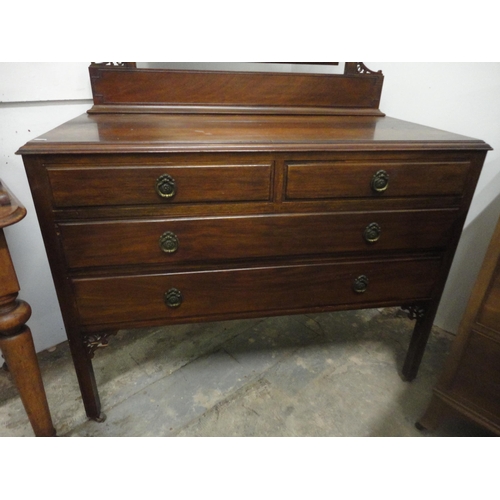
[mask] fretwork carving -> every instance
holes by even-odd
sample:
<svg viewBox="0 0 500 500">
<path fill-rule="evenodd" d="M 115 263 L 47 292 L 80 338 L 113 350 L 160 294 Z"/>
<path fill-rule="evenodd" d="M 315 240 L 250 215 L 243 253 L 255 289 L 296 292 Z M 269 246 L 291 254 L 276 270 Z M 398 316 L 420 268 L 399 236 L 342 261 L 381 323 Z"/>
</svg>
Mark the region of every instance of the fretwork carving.
<svg viewBox="0 0 500 500">
<path fill-rule="evenodd" d="M 371 70 L 362 62 L 346 62 L 345 69 L 345 73 L 348 74 L 371 75 L 382 74 L 381 70 L 376 72 Z"/>
<path fill-rule="evenodd" d="M 109 344 L 109 337 L 115 334 L 115 332 L 105 332 L 103 333 L 89 334 L 84 337 L 83 342 L 88 354 L 91 359 L 94 357 L 95 352 L 97 349 L 107 347 Z"/>
<path fill-rule="evenodd" d="M 103 66 L 120 67 L 133 68 L 137 67 L 135 62 L 92 62 L 91 65 L 96 66 Z"/>
<path fill-rule="evenodd" d="M 405 305 L 401 306 L 401 309 L 407 312 L 408 314 L 409 319 L 414 320 L 418 323 L 422 321 L 424 317 L 426 312 L 426 308 L 423 305 L 419 304 L 412 304 L 410 305 Z"/>
</svg>

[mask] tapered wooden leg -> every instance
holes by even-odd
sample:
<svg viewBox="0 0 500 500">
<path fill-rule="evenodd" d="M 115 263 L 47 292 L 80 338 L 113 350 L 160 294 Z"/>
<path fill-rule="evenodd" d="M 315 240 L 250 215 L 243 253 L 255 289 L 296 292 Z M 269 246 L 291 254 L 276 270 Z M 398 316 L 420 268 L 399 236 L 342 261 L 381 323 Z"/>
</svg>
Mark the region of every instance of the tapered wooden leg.
<svg viewBox="0 0 500 500">
<path fill-rule="evenodd" d="M 69 344 L 73 359 L 76 373 L 86 413 L 88 417 L 99 422 L 104 421 L 106 417 L 101 410 L 101 405 L 93 368 L 92 363 L 92 355 L 83 339 L 77 338 L 77 340 L 70 340 Z"/>
<path fill-rule="evenodd" d="M 0 348 L 14 383 L 19 391 L 20 397 L 36 437 L 46 437 L 55 436 L 56 432 L 52 422 L 36 354 L 30 329 L 25 325 L 20 331 L 11 336 L 0 336 Z"/>
<path fill-rule="evenodd" d="M 406 306 L 402 308 L 408 310 L 410 318 L 416 320 L 416 322 L 403 367 L 402 373 L 405 380 L 410 381 L 414 379 L 418 372 L 432 328 L 434 319 L 436 312 L 436 308 L 432 307 L 417 305 L 412 306 Z"/>
<path fill-rule="evenodd" d="M 108 346 L 109 337 L 116 334 L 118 331 L 112 331 L 82 335 L 77 331 L 72 331 L 69 336 L 69 343 L 84 404 L 87 416 L 92 419 L 98 422 L 102 422 L 106 419 L 106 415 L 102 412 L 100 400 L 92 364 L 92 359 L 96 350 Z"/>
</svg>

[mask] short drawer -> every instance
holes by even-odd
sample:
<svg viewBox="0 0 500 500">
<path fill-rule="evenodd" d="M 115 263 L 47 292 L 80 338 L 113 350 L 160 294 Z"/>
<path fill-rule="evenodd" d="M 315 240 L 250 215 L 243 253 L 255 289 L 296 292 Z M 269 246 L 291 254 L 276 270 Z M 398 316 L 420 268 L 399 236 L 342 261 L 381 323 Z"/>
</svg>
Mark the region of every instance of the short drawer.
<svg viewBox="0 0 500 500">
<path fill-rule="evenodd" d="M 367 197 L 381 197 L 444 196 L 460 195 L 464 190 L 470 162 L 390 162 L 378 161 L 364 162 L 342 161 L 323 162 L 288 162 L 286 166 L 286 176 L 285 199 L 290 200 L 325 199 Z"/>
<path fill-rule="evenodd" d="M 53 202 L 56 207 L 86 206 L 136 205 L 155 204 L 247 201 L 270 201 L 271 191 L 272 163 L 257 164 L 227 165 L 139 166 L 102 166 L 96 165 L 85 167 L 61 166 L 47 166 L 48 175 L 52 189 Z"/>
<path fill-rule="evenodd" d="M 444 248 L 452 235 L 457 212 L 456 208 L 439 210 L 418 210 L 381 212 L 298 214 L 259 216 L 140 220 L 82 223 L 67 223 L 59 225 L 68 266 L 74 268 L 123 265 L 219 261 L 339 253 L 345 252 L 412 251 Z"/>
<path fill-rule="evenodd" d="M 84 325 L 105 325 L 157 320 L 173 321 L 201 318 L 276 313 L 290 311 L 320 310 L 335 306 L 358 306 L 402 304 L 409 300 L 426 299 L 430 297 L 440 264 L 438 259 L 409 260 L 402 259 L 389 261 L 365 261 L 346 263 L 323 263 L 304 265 L 222 270 L 150 275 L 74 279 L 73 284 L 81 320 Z"/>
</svg>

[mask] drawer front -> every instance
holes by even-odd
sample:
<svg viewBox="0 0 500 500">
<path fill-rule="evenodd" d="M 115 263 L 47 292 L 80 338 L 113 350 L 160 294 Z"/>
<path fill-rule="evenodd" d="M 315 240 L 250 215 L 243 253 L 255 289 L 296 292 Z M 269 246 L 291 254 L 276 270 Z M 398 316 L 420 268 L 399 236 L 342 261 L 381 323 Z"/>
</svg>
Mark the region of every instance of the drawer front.
<svg viewBox="0 0 500 500">
<path fill-rule="evenodd" d="M 331 162 L 288 162 L 286 168 L 286 180 L 285 199 L 290 200 L 327 199 L 340 198 L 373 197 L 443 196 L 460 195 L 464 190 L 470 162 L 380 162 L 375 161 L 371 162 L 333 161 Z"/>
<path fill-rule="evenodd" d="M 55 207 L 130 205 L 213 202 L 248 201 L 266 201 L 271 199 L 271 189 L 272 163 L 245 165 L 161 166 L 93 166 L 85 168 L 65 166 L 48 166 L 47 170 L 52 190 L 53 200 Z"/>
<path fill-rule="evenodd" d="M 260 314 L 325 309 L 332 306 L 360 306 L 400 304 L 408 300 L 426 299 L 430 297 L 440 264 L 438 259 L 407 260 L 342 263 L 333 263 L 246 269 L 237 269 L 153 275 L 74 279 L 73 284 L 82 324 L 87 325 L 105 325 L 157 320 L 171 321 L 237 315 Z"/>
<path fill-rule="evenodd" d="M 161 220 L 81 223 L 59 224 L 68 265 L 71 269 L 99 266 L 217 261 L 352 252 L 437 249 L 445 247 L 453 231 L 453 224 L 457 213 L 456 209 L 355 213 L 298 214 L 244 217 L 174 219 Z"/>
</svg>

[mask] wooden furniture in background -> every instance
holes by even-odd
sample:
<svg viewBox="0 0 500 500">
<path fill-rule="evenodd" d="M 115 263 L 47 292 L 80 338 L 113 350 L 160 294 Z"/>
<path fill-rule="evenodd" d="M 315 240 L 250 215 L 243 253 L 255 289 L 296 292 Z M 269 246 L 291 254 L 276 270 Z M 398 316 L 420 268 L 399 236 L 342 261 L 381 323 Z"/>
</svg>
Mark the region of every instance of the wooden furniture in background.
<svg viewBox="0 0 500 500">
<path fill-rule="evenodd" d="M 89 68 L 95 104 L 89 112 L 32 141 L 21 149 L 50 263 L 87 414 L 98 421 L 103 418 L 91 360 L 96 349 L 108 343 L 109 335 L 120 329 L 155 325 L 402 305 L 416 321 L 402 373 L 408 381 L 416 376 L 473 193 L 489 146 L 482 141 L 387 117 L 379 109 L 383 76 L 360 63 L 346 63 L 344 74 L 301 74 L 137 69 L 133 63 L 96 63 Z"/>
<path fill-rule="evenodd" d="M 454 340 L 441 377 L 433 392 L 433 397 L 426 412 L 417 424 L 418 428 L 435 429 L 445 419 L 451 415 L 459 415 L 471 420 L 500 436 L 500 220 L 496 228 L 471 295 L 456 338 Z"/>
<path fill-rule="evenodd" d="M 18 299 L 19 286 L 5 238 L 3 228 L 18 222 L 27 214 L 25 209 L 0 181 L 0 349 L 17 388 L 33 429 L 36 436 L 46 437 L 55 435 L 55 431 L 51 418 L 30 328 L 25 325 L 31 314 L 31 307 L 25 302 Z"/>
</svg>

